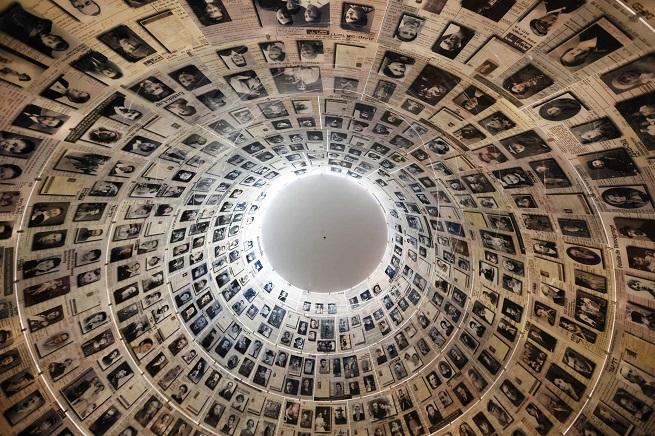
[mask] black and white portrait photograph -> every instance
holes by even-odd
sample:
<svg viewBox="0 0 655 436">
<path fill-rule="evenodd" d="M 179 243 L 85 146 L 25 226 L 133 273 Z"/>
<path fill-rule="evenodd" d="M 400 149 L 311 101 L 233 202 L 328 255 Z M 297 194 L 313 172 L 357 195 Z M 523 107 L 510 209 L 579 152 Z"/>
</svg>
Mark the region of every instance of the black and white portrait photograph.
<svg viewBox="0 0 655 436">
<path fill-rule="evenodd" d="M 196 65 L 188 65 L 171 72 L 167 74 L 187 91 L 192 91 L 202 87 L 211 83 L 211 82 L 201 70 Z"/>
<path fill-rule="evenodd" d="M 639 174 L 639 170 L 635 162 L 624 148 L 616 148 L 603 151 L 579 155 L 578 160 L 583 168 L 592 180 L 627 177 L 632 177 Z"/>
<path fill-rule="evenodd" d="M 58 132 L 60 129 L 70 118 L 69 116 L 58 112 L 31 104 L 29 104 L 22 109 L 12 123 L 14 126 L 52 135 Z"/>
<path fill-rule="evenodd" d="M 397 26 L 394 32 L 394 38 L 402 42 L 412 42 L 418 37 L 425 23 L 425 19 L 408 13 L 403 13 Z"/>
<path fill-rule="evenodd" d="M 460 81 L 460 78 L 446 71 L 434 66 L 428 64 L 422 70 L 407 90 L 407 94 L 433 106 L 443 99 Z"/>
<path fill-rule="evenodd" d="M 33 83 L 41 77 L 47 66 L 22 54 L 19 52 L 0 44 L 0 79 L 11 84 L 24 88 Z"/>
<path fill-rule="evenodd" d="M 103 383 L 93 369 L 89 369 L 79 377 L 62 389 L 62 393 L 80 419 L 84 419 L 100 406 L 110 397 L 111 393 L 107 386 Z"/>
<path fill-rule="evenodd" d="M 517 0 L 461 0 L 461 4 L 462 8 L 466 9 L 476 14 L 478 14 L 495 22 L 500 21 L 505 15 L 515 4 Z"/>
<path fill-rule="evenodd" d="M 475 31 L 463 25 L 453 22 L 449 22 L 432 46 L 432 51 L 445 57 L 451 59 L 455 59 L 462 51 L 475 35 Z"/>
<path fill-rule="evenodd" d="M 254 62 L 249 48 L 244 45 L 240 45 L 234 47 L 218 50 L 217 53 L 228 69 L 232 70 L 251 66 Z"/>
<path fill-rule="evenodd" d="M 539 42 L 548 36 L 559 27 L 566 22 L 568 15 L 574 12 L 585 4 L 585 0 L 541 0 L 519 21 L 514 25 L 528 34 L 534 42 Z"/>
<path fill-rule="evenodd" d="M 388 51 L 384 53 L 378 72 L 386 77 L 397 80 L 402 80 L 410 73 L 412 66 L 415 62 L 415 59 L 395 52 Z"/>
<path fill-rule="evenodd" d="M 70 78 L 64 75 L 60 75 L 57 79 L 49 84 L 40 94 L 41 96 L 76 109 L 88 102 L 91 98 L 90 87 L 86 89 L 82 89 L 80 86 L 71 85 L 71 81 L 79 83 L 81 81 Z"/>
<path fill-rule="evenodd" d="M 634 60 L 613 70 L 606 72 L 600 76 L 601 80 L 616 94 L 621 94 L 649 83 L 655 80 L 655 54 L 651 53 Z"/>
<path fill-rule="evenodd" d="M 67 150 L 62 156 L 55 165 L 54 169 L 61 171 L 91 175 L 95 175 L 110 160 L 109 156 L 92 153 L 79 152 L 71 150 Z"/>
<path fill-rule="evenodd" d="M 655 92 L 642 95 L 617 103 L 616 108 L 635 133 L 637 137 L 644 145 L 649 150 L 655 150 L 655 106 L 653 103 L 653 99 Z"/>
<path fill-rule="evenodd" d="M 604 117 L 571 127 L 571 131 L 576 137 L 581 144 L 589 144 L 606 141 L 618 138 L 622 136 L 621 132 L 614 122 L 608 117 Z"/>
<path fill-rule="evenodd" d="M 3 412 L 3 415 L 10 425 L 14 426 L 37 410 L 47 402 L 39 390 L 35 390 L 25 397 L 14 404 Z"/>
<path fill-rule="evenodd" d="M 324 49 L 323 42 L 319 40 L 297 40 L 298 53 L 301 61 L 305 62 L 314 63 L 324 63 Z"/>
<path fill-rule="evenodd" d="M 528 162 L 530 166 L 537 176 L 537 177 L 544 185 L 546 189 L 552 189 L 563 188 L 571 186 L 569 178 L 558 162 L 552 158 L 551 158 Z"/>
<path fill-rule="evenodd" d="M 474 115 L 478 114 L 495 104 L 496 100 L 492 97 L 474 86 L 470 85 L 464 89 L 464 91 L 453 98 L 453 102 L 467 111 Z"/>
<path fill-rule="evenodd" d="M 30 159 L 42 143 L 42 139 L 5 131 L 0 131 L 0 156 L 22 159 Z"/>
<path fill-rule="evenodd" d="M 559 63 L 570 71 L 575 71 L 586 67 L 624 46 L 622 41 L 629 42 L 629 38 L 618 29 L 605 18 L 604 17 L 592 24 L 570 39 L 554 49 L 548 54 L 552 57 L 558 59 Z"/>
<path fill-rule="evenodd" d="M 147 138 L 140 136 L 135 136 L 121 149 L 127 152 L 132 153 L 143 156 L 147 156 L 153 153 L 162 143 L 149 138 Z"/>
<path fill-rule="evenodd" d="M 266 27 L 273 26 L 298 27 L 327 27 L 330 23 L 330 4 L 329 0 L 291 0 L 291 3 L 287 0 L 252 0 L 261 25 Z"/>
<path fill-rule="evenodd" d="M 528 187 L 533 185 L 531 177 L 522 167 L 514 167 L 493 171 L 492 173 L 500 182 L 505 189 L 512 189 Z"/>
<path fill-rule="evenodd" d="M 344 2 L 342 5 L 340 21 L 340 27 L 345 30 L 360 32 L 370 32 L 375 15 L 375 8 L 372 6 L 354 3 Z"/>
<path fill-rule="evenodd" d="M 321 72 L 319 67 L 312 67 L 298 66 L 296 67 L 274 68 L 270 70 L 278 90 L 282 94 L 288 94 L 310 92 L 319 92 L 323 90 L 321 78 Z"/>
<path fill-rule="evenodd" d="M 501 111 L 497 111 L 482 119 L 478 123 L 493 136 L 507 130 L 510 130 L 516 126 L 515 122 L 502 112 Z"/>
<path fill-rule="evenodd" d="M 17 1 L 4 8 L 0 15 L 0 31 L 28 46 L 51 58 L 59 58 L 67 55 L 69 51 L 76 47 L 77 41 L 67 34 L 61 29 L 57 28 L 50 19 L 40 17 L 32 13 L 26 9 Z"/>
<path fill-rule="evenodd" d="M 223 92 L 217 89 L 210 89 L 210 90 L 196 96 L 197 99 L 203 104 L 211 111 L 216 111 L 224 107 L 227 103 L 227 99 Z"/>
<path fill-rule="evenodd" d="M 174 93 L 174 90 L 156 77 L 151 76 L 131 86 L 130 89 L 138 95 L 151 102 L 156 102 L 160 101 Z"/>
<path fill-rule="evenodd" d="M 59 202 L 54 202 L 52 203 L 35 203 L 32 208 L 32 212 L 28 224 L 29 227 L 51 226 L 62 224 L 65 220 L 67 212 L 69 207 L 69 203 Z"/>
<path fill-rule="evenodd" d="M 586 113 L 580 100 L 571 93 L 569 92 L 536 106 L 540 117 L 548 121 L 554 122 L 567 120 L 581 113 Z"/>
<path fill-rule="evenodd" d="M 97 38 L 125 60 L 132 63 L 140 61 L 156 52 L 156 50 L 152 47 L 128 26 L 124 25 L 119 25 L 99 35 Z"/>
<path fill-rule="evenodd" d="M 206 27 L 220 24 L 230 22 L 231 18 L 222 0 L 185 0 L 191 10 L 202 27 Z"/>
<path fill-rule="evenodd" d="M 252 100 L 263 97 L 266 97 L 268 94 L 264 86 L 255 72 L 251 70 L 247 70 L 235 74 L 229 75 L 224 77 L 227 82 L 240 99 L 244 101 Z"/>
<path fill-rule="evenodd" d="M 550 86 L 554 83 L 553 79 L 534 65 L 528 64 L 505 79 L 502 84 L 503 88 L 511 93 L 515 97 L 521 100 L 526 99 L 542 91 Z"/>
</svg>

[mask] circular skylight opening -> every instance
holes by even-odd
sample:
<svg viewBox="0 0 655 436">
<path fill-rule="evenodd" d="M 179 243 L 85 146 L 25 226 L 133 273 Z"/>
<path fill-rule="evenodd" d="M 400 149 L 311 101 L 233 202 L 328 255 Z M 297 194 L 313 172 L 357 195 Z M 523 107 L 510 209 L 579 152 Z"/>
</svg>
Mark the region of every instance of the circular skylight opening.
<svg viewBox="0 0 655 436">
<path fill-rule="evenodd" d="M 382 207 L 373 195 L 357 183 L 341 176 L 321 174 L 298 178 L 273 195 L 263 218 L 261 236 L 265 255 L 274 270 L 289 283 L 299 288 L 313 292 L 336 292 L 351 288 L 366 279 L 379 264 L 387 246 L 388 231 Z"/>
</svg>

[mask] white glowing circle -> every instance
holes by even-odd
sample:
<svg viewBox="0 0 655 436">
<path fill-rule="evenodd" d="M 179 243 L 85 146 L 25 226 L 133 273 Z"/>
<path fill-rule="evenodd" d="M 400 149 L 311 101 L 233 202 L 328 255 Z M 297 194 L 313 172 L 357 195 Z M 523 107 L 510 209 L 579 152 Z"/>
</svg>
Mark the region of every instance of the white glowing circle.
<svg viewBox="0 0 655 436">
<path fill-rule="evenodd" d="M 270 197 L 262 220 L 261 239 L 265 256 L 273 269 L 285 280 L 296 287 L 313 292 L 335 292 L 351 288 L 366 279 L 378 266 L 384 254 L 388 240 L 388 230 L 382 207 L 373 195 L 357 183 L 345 177 L 326 174 L 319 174 L 298 178 Z"/>
</svg>

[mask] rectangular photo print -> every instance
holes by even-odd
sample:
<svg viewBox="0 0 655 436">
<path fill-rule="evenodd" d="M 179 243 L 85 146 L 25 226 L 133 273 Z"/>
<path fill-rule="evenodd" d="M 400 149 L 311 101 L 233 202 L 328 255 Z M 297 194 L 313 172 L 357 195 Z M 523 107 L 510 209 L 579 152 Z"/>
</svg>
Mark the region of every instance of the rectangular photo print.
<svg viewBox="0 0 655 436">
<path fill-rule="evenodd" d="M 0 80 L 7 82 L 22 88 L 30 85 L 40 78 L 47 66 L 22 54 L 19 52 L 0 44 Z"/>
</svg>

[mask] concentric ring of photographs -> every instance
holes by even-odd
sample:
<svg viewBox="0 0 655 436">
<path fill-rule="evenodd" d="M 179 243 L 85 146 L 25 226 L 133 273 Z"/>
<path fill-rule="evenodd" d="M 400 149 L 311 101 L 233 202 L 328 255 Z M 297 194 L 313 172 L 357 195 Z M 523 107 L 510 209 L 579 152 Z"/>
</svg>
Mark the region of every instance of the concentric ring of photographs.
<svg viewBox="0 0 655 436">
<path fill-rule="evenodd" d="M 159 7 L 152 0 L 9 2 L 0 8 L 0 87 L 8 107 L 0 134 L 0 254 L 7 291 L 0 299 L 0 400 L 6 432 L 19 435 L 69 435 L 81 429 L 95 435 L 299 435 L 417 436 L 440 431 L 463 434 L 651 434 L 655 378 L 651 365 L 655 330 L 655 237 L 651 180 L 653 55 L 644 25 L 608 1 L 425 0 L 411 5 L 315 0 L 191 0 Z M 324 294 L 290 285 L 273 267 L 259 238 L 266 202 L 288 181 L 319 174 L 343 178 L 373 194 L 384 213 L 388 235 L 384 255 L 366 279 L 353 287 Z"/>
</svg>

